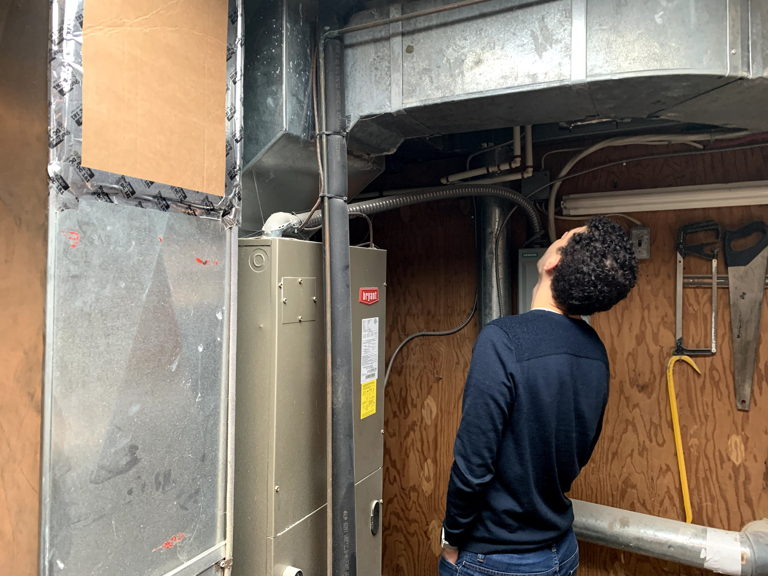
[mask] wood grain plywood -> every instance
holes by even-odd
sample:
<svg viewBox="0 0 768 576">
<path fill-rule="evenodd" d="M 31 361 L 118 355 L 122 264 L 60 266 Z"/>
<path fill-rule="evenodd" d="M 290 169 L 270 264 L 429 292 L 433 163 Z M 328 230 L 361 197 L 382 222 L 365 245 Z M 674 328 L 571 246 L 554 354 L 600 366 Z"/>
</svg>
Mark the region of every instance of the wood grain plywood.
<svg viewBox="0 0 768 576">
<path fill-rule="evenodd" d="M 384 517 L 384 545 L 383 574 L 405 576 L 436 573 L 440 530 L 445 502 L 445 494 L 452 457 L 453 438 L 458 425 L 463 384 L 477 330 L 477 323 L 474 318 L 465 329 L 453 336 L 417 338 L 405 346 L 394 363 L 385 394 Z M 388 250 L 388 302 L 396 303 L 388 308 L 387 359 L 405 337 L 416 332 L 445 330 L 460 326 L 472 308 L 475 292 L 474 233 L 471 201 L 451 201 L 410 207 L 376 216 L 376 243 Z"/>
<path fill-rule="evenodd" d="M 755 219 L 768 220 L 768 206 L 632 214 L 652 230 L 651 259 L 641 262 L 638 285 L 629 298 L 611 311 L 596 315 L 592 322 L 605 341 L 611 361 L 612 386 L 603 434 L 593 459 L 574 486 L 572 497 L 675 519 L 684 518 L 664 370 L 674 347 L 674 304 L 675 246 L 678 226 L 711 218 L 732 229 Z M 393 369 L 387 389 L 385 410 L 384 545 L 384 576 L 418 576 L 434 574 L 453 441 L 460 414 L 460 397 L 478 325 L 473 321 L 471 328 L 453 337 L 419 339 L 408 345 Z M 738 531 L 746 522 L 768 515 L 768 402 L 765 380 L 768 375 L 768 337 L 759 346 L 751 412 L 737 412 L 732 386 L 730 319 L 727 289 L 718 289 L 718 352 L 714 357 L 696 358 L 702 376 L 678 363 L 675 374 L 694 523 Z M 405 335 L 426 328 L 443 328 L 460 322 L 475 287 L 474 234 L 470 223 L 462 221 L 470 204 L 445 202 L 376 216 L 376 243 L 389 250 L 388 357 Z M 570 193 L 768 179 L 768 148 L 621 164 L 566 181 L 561 193 Z M 701 570 L 583 543 L 580 574 L 587 576 L 672 574 L 703 575 Z M 684 332 L 686 345 L 703 347 L 709 343 L 709 289 L 685 289 Z M 579 164 L 576 170 L 647 153 L 686 150 L 680 146 L 607 150 Z M 686 273 L 708 274 L 708 264 L 686 259 Z M 768 304 L 764 303 L 761 315 L 761 333 L 768 332 Z M 554 156 L 547 167 L 555 174 L 567 157 Z M 720 274 L 726 274 L 725 261 L 720 257 Z M 579 224 L 559 222 L 560 230 Z"/>
<path fill-rule="evenodd" d="M 735 228 L 755 219 L 768 220 L 768 206 L 636 215 L 644 222 L 650 222 L 653 230 L 652 259 L 641 264 L 639 285 L 628 300 L 612 311 L 595 316 L 594 324 L 607 346 L 612 362 L 612 392 L 606 417 L 606 427 L 594 458 L 574 488 L 575 497 L 671 518 L 684 519 L 679 484 L 664 366 L 674 349 L 674 281 L 675 267 L 674 240 L 679 225 L 714 218 L 726 228 Z M 768 515 L 768 460 L 768 419 L 766 415 L 765 378 L 768 359 L 768 338 L 761 341 L 757 359 L 752 409 L 747 413 L 736 410 L 733 390 L 730 311 L 727 288 L 718 289 L 718 352 L 713 356 L 694 358 L 702 372 L 701 376 L 683 364 L 676 365 L 675 380 L 694 520 L 695 523 L 737 531 L 747 522 Z M 684 290 L 684 341 L 691 346 L 706 346 L 709 341 L 710 291 L 705 288 Z M 701 274 L 703 262 L 686 261 L 686 268 Z M 768 307 L 762 306 L 761 323 L 763 333 L 768 326 Z M 726 274 L 726 266 L 720 259 L 720 274 Z"/>
<path fill-rule="evenodd" d="M 45 291 L 47 187 L 46 182 L 47 147 L 47 70 L 48 2 L 42 1 L 15 3 L 0 9 L 0 121 L 0 216 L 0 300 L 3 306 L 0 316 L 0 564 L 20 576 L 32 576 L 38 573 L 40 419 L 43 361 L 44 298 Z"/>
</svg>

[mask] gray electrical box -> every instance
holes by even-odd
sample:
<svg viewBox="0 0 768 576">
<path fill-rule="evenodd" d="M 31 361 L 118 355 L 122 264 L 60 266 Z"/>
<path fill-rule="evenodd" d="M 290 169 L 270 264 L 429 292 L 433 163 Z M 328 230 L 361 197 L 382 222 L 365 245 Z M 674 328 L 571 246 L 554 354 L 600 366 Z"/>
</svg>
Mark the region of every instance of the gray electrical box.
<svg viewBox="0 0 768 576">
<path fill-rule="evenodd" d="M 537 262 L 547 249 L 545 248 L 524 248 L 518 250 L 518 262 L 517 313 L 521 314 L 530 310 L 532 291 L 538 280 Z"/>
<path fill-rule="evenodd" d="M 323 287 L 322 244 L 285 238 L 241 239 L 239 248 L 237 386 L 235 461 L 234 576 L 282 576 L 287 567 L 301 569 L 303 576 L 325 576 L 328 538 L 326 527 L 327 490 L 326 431 L 326 359 Z M 355 394 L 355 463 L 357 574 L 377 576 L 381 573 L 380 503 L 382 494 L 385 303 L 386 251 L 351 247 L 352 322 Z"/>
</svg>

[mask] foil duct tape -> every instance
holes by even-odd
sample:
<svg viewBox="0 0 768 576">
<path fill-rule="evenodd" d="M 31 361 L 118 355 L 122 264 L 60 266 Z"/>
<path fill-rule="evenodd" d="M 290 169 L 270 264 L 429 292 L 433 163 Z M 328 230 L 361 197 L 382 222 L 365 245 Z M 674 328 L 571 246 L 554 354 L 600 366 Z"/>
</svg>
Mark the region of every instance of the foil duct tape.
<svg viewBox="0 0 768 576">
<path fill-rule="evenodd" d="M 88 195 L 108 203 L 132 205 L 139 208 L 180 212 L 196 217 L 220 220 L 228 228 L 240 224 L 241 182 L 243 147 L 243 15 L 242 0 L 229 0 L 228 21 L 226 111 L 226 164 L 225 193 L 223 198 L 189 189 L 89 168 L 81 163 L 82 139 L 82 82 L 83 0 L 51 0 L 51 34 L 49 46 L 49 115 L 48 138 L 49 150 L 48 179 L 52 205 L 58 211 L 76 208 L 81 197 Z"/>
</svg>

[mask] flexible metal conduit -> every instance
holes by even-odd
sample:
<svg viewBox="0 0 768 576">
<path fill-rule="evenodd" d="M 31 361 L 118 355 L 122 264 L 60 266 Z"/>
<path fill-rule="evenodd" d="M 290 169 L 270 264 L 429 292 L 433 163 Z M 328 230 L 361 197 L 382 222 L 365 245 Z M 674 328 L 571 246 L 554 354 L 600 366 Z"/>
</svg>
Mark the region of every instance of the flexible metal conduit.
<svg viewBox="0 0 768 576">
<path fill-rule="evenodd" d="M 521 207 L 528 219 L 534 236 L 543 233 L 543 228 L 535 208 L 531 201 L 518 192 L 500 186 L 484 185 L 463 184 L 442 187 L 419 189 L 394 196 L 390 196 L 348 204 L 349 213 L 367 214 L 367 215 L 400 208 L 420 203 L 456 198 L 473 196 L 496 197 L 509 200 Z M 318 226 L 322 219 L 322 215 L 317 212 L 306 223 L 305 228 L 312 228 Z M 308 213 L 296 215 L 298 221 L 302 221 L 307 217 Z"/>
<path fill-rule="evenodd" d="M 575 518 L 574 527 L 577 537 L 585 541 L 644 555 L 734 576 L 768 576 L 768 531 L 748 531 L 736 532 L 717 529 L 576 500 L 572 500 Z"/>
</svg>

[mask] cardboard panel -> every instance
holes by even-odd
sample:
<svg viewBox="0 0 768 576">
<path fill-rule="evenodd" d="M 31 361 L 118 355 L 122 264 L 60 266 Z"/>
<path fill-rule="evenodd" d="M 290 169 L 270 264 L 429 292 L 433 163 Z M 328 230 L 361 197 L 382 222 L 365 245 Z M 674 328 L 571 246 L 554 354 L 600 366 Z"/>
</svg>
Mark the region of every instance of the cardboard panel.
<svg viewBox="0 0 768 576">
<path fill-rule="evenodd" d="M 225 107 L 228 0 L 181 0 L 170 3 L 154 0 L 90 0 L 85 4 L 83 38 L 83 123 L 82 164 L 88 167 L 222 196 L 225 182 Z"/>
</svg>

